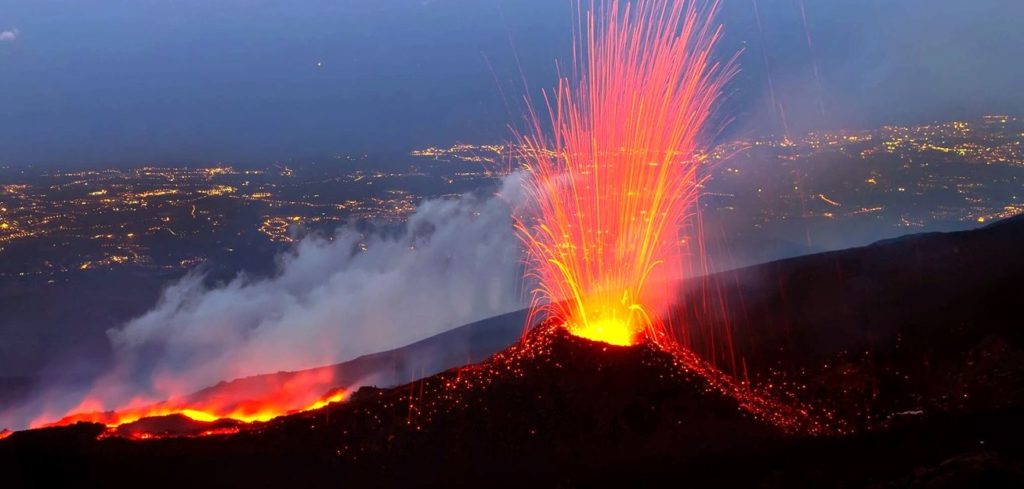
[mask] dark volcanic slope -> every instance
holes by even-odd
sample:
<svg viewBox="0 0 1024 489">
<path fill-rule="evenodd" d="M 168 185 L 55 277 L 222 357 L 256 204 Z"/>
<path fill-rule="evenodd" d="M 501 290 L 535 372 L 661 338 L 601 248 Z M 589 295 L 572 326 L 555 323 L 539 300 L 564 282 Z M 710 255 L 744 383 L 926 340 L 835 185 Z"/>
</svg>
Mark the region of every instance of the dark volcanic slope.
<svg viewBox="0 0 1024 489">
<path fill-rule="evenodd" d="M 960 411 L 1024 405 L 1024 301 L 1020 292 L 1024 282 L 1024 215 L 972 231 L 913 235 L 860 248 L 789 259 L 691 281 L 687 286 L 686 309 L 678 313 L 679 322 L 699 332 L 732 329 L 737 359 L 742 357 L 753 379 L 777 380 L 780 375 L 810 387 L 803 394 L 826 400 L 867 426 L 887 420 L 892 413 L 908 411 Z M 697 351 L 709 358 L 707 343 L 697 340 Z M 730 364 L 719 347 L 718 363 L 728 370 Z"/>
<path fill-rule="evenodd" d="M 16 433 L 0 449 L 7 480 L 49 479 L 54 482 L 123 486 L 147 479 L 147 485 L 189 487 L 214 481 L 228 486 L 292 486 L 343 480 L 360 487 L 366 485 L 552 484 L 564 480 L 587 480 L 596 469 L 606 474 L 628 475 L 634 467 L 659 466 L 673 459 L 703 460 L 727 453 L 740 453 L 781 436 L 773 429 L 741 411 L 736 401 L 715 391 L 702 379 L 680 368 L 675 357 L 650 345 L 628 348 L 614 347 L 573 337 L 559 328 L 547 327 L 537 329 L 521 342 L 481 364 L 452 370 L 393 390 L 363 388 L 350 401 L 313 412 L 282 418 L 232 436 L 134 442 L 113 438 L 90 441 L 100 427 L 89 425 Z"/>
<path fill-rule="evenodd" d="M 781 357 L 798 360 L 866 346 L 895 347 L 897 335 L 931 336 L 935 353 L 961 351 L 965 341 L 977 343 L 983 336 L 994 333 L 1014 342 L 1024 341 L 1024 329 L 1019 327 L 1022 304 L 1020 290 L 1024 282 L 1024 215 L 972 231 L 913 235 L 880 242 L 869 246 L 783 260 L 691 281 L 687 286 L 688 324 L 731 323 L 738 334 L 737 346 L 752 365 L 770 364 Z M 724 305 L 714 304 L 704 311 L 699 300 L 708 288 L 713 289 L 712 301 L 720 291 Z M 797 355 L 778 352 L 778 346 L 799 348 Z"/>
<path fill-rule="evenodd" d="M 1021 412 L 995 412 L 980 416 L 944 417 L 881 432 L 838 438 L 787 437 L 740 410 L 736 401 L 713 390 L 701 379 L 679 368 L 676 357 L 649 345 L 622 349 L 569 336 L 560 329 L 539 329 L 519 344 L 481 364 L 453 370 L 393 390 L 363 389 L 349 402 L 279 419 L 230 436 L 132 441 L 116 438 L 96 439 L 103 427 L 88 425 L 16 433 L 0 445 L 0 469 L 11 486 L 151 487 L 469 487 L 550 487 L 659 485 L 666 479 L 700 487 L 768 486 L 775 487 L 925 483 L 998 486 L 1024 483 L 1018 440 L 1024 433 L 1013 421 Z"/>
</svg>

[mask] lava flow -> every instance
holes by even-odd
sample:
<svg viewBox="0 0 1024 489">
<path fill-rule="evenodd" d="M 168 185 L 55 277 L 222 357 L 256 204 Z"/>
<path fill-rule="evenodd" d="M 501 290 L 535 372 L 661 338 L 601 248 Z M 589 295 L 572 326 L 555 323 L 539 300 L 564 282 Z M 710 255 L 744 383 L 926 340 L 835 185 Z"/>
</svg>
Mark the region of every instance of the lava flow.
<svg viewBox="0 0 1024 489">
<path fill-rule="evenodd" d="M 308 371 L 249 378 L 221 384 L 190 395 L 177 397 L 161 402 L 134 401 L 114 410 L 106 411 L 99 400 L 88 397 L 61 419 L 52 423 L 40 422 L 34 423 L 33 427 L 64 426 L 80 422 L 100 423 L 112 429 L 149 418 L 181 416 L 200 423 L 228 420 L 243 423 L 263 422 L 284 415 L 318 409 L 331 403 L 347 400 L 349 392 L 335 386 L 334 374 L 328 369 L 317 369 Z M 211 434 L 219 432 L 203 430 L 198 434 Z"/>
<path fill-rule="evenodd" d="M 617 345 L 633 345 L 645 337 L 660 344 L 672 337 L 662 318 L 676 297 L 676 281 L 681 276 L 688 219 L 694 215 L 701 179 L 698 173 L 700 144 L 707 135 L 710 116 L 721 96 L 724 85 L 736 73 L 735 62 L 715 63 L 712 53 L 722 32 L 714 22 L 718 1 L 702 6 L 692 1 L 666 2 L 643 0 L 622 3 L 609 0 L 580 17 L 586 34 L 578 38 L 573 54 L 574 80 L 562 78 L 553 98 L 545 94 L 550 121 L 543 121 L 531 111 L 531 131 L 518 137 L 528 156 L 526 190 L 536 206 L 536 218 L 517 221 L 516 227 L 528 253 L 529 273 L 538 283 L 531 309 L 531 324 L 539 317 L 560 318 L 574 335 Z"/>
</svg>

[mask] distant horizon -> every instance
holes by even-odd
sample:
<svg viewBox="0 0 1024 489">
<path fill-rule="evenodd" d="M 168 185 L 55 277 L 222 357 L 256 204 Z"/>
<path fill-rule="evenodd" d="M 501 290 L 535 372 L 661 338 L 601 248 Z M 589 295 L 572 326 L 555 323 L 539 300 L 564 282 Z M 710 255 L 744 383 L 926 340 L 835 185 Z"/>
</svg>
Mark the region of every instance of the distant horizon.
<svg viewBox="0 0 1024 489">
<path fill-rule="evenodd" d="M 399 158 L 409 157 L 411 152 L 432 147 L 449 147 L 461 144 L 476 145 L 511 144 L 511 137 L 501 141 L 495 140 L 470 141 L 457 139 L 446 142 L 396 149 L 355 152 L 336 151 L 328 154 L 295 156 L 284 159 L 264 160 L 253 159 L 232 161 L 228 160 L 205 160 L 198 158 L 190 160 L 165 161 L 109 161 L 97 162 L 83 161 L 21 162 L 0 160 L 0 169 L 35 168 L 51 169 L 65 165 L 61 169 L 71 170 L 92 169 L 118 169 L 152 167 L 179 167 L 184 168 L 197 167 L 228 166 L 246 168 L 328 163 L 335 162 L 345 162 L 351 164 L 368 159 Z M 1017 121 L 1024 119 L 1024 113 L 987 113 L 957 118 L 923 120 L 915 122 L 883 123 L 873 126 L 809 128 L 805 130 L 783 134 L 766 130 L 759 133 L 729 134 L 716 140 L 715 146 L 741 140 L 752 139 L 769 139 L 801 136 L 821 131 L 877 131 L 887 127 L 917 127 L 961 121 L 980 121 L 987 117 L 1006 116 Z M 350 157 L 350 160 L 342 160 L 341 157 Z"/>
</svg>

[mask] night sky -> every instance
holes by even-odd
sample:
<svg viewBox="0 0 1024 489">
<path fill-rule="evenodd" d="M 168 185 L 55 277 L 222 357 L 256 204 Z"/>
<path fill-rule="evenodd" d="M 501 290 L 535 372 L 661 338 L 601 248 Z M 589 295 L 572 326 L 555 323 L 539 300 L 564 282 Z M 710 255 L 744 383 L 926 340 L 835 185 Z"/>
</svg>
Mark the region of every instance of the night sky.
<svg viewBox="0 0 1024 489">
<path fill-rule="evenodd" d="M 569 59 L 573 3 L 566 0 L 91 0 L 0 0 L 0 163 L 63 165 L 293 161 L 339 153 L 399 154 L 416 147 L 464 142 L 491 142 L 506 139 L 509 123 L 520 123 L 524 96 L 555 84 L 555 58 Z M 764 34 L 756 26 L 753 0 L 724 0 L 722 20 L 727 30 L 723 54 L 743 48 L 742 72 L 722 113 L 734 120 L 725 136 L 831 127 L 869 127 L 889 123 L 910 123 L 998 112 L 1024 113 L 1024 66 L 1018 60 L 1024 44 L 1024 1 L 1001 0 L 805 0 L 810 47 L 800 13 L 800 0 L 759 0 Z M 772 110 L 768 88 L 769 72 L 780 110 Z"/>
</svg>

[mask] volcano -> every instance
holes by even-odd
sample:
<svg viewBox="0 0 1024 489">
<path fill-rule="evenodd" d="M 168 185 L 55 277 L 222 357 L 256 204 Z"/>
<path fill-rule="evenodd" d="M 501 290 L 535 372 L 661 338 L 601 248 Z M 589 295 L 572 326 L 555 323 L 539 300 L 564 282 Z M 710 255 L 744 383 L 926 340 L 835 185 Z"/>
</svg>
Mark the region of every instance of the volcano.
<svg viewBox="0 0 1024 489">
<path fill-rule="evenodd" d="M 26 479 L 55 475 L 40 465 L 35 473 L 27 467 L 60 458 L 68 462 L 62 482 L 85 481 L 114 486 L 134 484 L 160 467 L 175 469 L 155 485 L 195 485 L 212 479 L 242 486 L 294 483 L 296 479 L 311 483 L 333 480 L 362 481 L 369 485 L 442 484 L 454 476 L 456 485 L 483 483 L 498 471 L 508 480 L 557 482 L 561 477 L 590 474 L 596 467 L 617 467 L 623 470 L 661 458 L 660 453 L 691 459 L 713 457 L 782 439 L 779 428 L 746 412 L 739 402 L 684 366 L 678 357 L 650 343 L 621 348 L 572 336 L 563 328 L 550 324 L 536 328 L 513 346 L 480 363 L 450 370 L 394 389 L 362 388 L 347 402 L 262 423 L 217 425 L 193 421 L 178 415 L 146 419 L 119 427 L 121 436 L 143 428 L 149 432 L 196 427 L 229 431 L 199 438 L 168 438 L 141 442 L 110 435 L 102 425 L 86 423 L 17 433 L 4 448 L 5 460 L 18 460 L 16 469 L 4 471 Z M 458 472 L 435 472 L 436 467 L 450 467 Z"/>
<path fill-rule="evenodd" d="M 641 486 L 673 481 L 706 487 L 764 486 L 1017 487 L 1024 483 L 1021 417 L 1024 413 L 1024 360 L 1016 285 L 1024 279 L 1024 219 L 1017 218 L 969 232 L 912 236 L 855 249 L 792 259 L 692 281 L 685 289 L 696 295 L 710 283 L 719 294 L 711 311 L 677 310 L 679 318 L 729 322 L 741 333 L 737 346 L 756 386 L 771 384 L 771 372 L 786 370 L 793 395 L 767 391 L 759 404 L 743 396 L 745 384 L 724 386 L 691 360 L 648 342 L 632 346 L 614 346 L 573 336 L 566 329 L 543 325 L 486 360 L 389 388 L 363 387 L 344 402 L 259 423 L 199 422 L 175 416 L 140 420 L 112 434 L 104 425 L 86 423 L 13 433 L 0 442 L 0 472 L 11 487 L 50 485 L 127 486 L 319 487 L 346 484 L 377 487 L 550 487 Z M 851 428 L 838 433 L 779 423 L 804 405 L 847 422 Z M 132 433 L 163 433 L 184 428 L 208 435 L 136 440 Z"/>
</svg>

